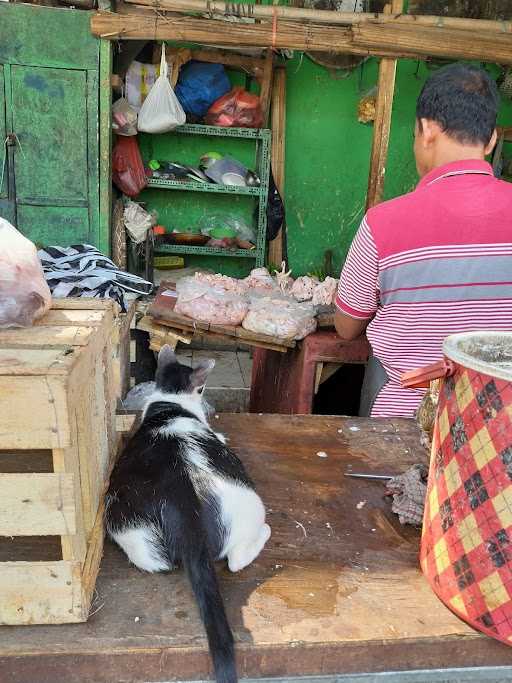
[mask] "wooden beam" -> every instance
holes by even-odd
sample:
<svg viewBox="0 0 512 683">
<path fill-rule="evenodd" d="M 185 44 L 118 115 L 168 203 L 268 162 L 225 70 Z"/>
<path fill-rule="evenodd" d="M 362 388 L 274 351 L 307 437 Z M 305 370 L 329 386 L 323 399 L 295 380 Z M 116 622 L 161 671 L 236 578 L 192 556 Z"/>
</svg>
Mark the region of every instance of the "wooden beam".
<svg viewBox="0 0 512 683">
<path fill-rule="evenodd" d="M 406 14 L 395 12 L 379 14 L 371 13 L 342 12 L 285 6 L 225 2 L 221 0 L 124 0 L 127 4 L 151 7 L 160 11 L 185 12 L 213 15 L 217 14 L 230 17 L 261 19 L 271 21 L 279 19 L 342 25 L 349 25 L 366 23 L 377 24 L 399 24 L 421 26 L 450 28 L 474 32 L 481 31 L 491 31 L 497 33 L 512 33 L 512 22 L 436 16 Z"/>
<path fill-rule="evenodd" d="M 285 165 L 285 142 L 286 120 L 286 72 L 284 68 L 280 68 L 275 70 L 272 91 L 272 117 L 271 122 L 272 130 L 271 153 L 271 164 L 273 173 L 274 181 L 278 190 L 282 197 L 284 197 Z M 275 239 L 269 242 L 268 249 L 268 261 L 279 266 L 283 259 L 283 235 L 281 229 Z"/>
<path fill-rule="evenodd" d="M 382 58 L 379 67 L 378 89 L 373 133 L 373 137 L 366 205 L 367 210 L 381 201 L 383 191 L 389 142 L 392 110 L 393 104 L 397 59 Z M 393 5 L 385 5 L 384 12 L 402 12 L 403 0 L 393 0 Z"/>
<path fill-rule="evenodd" d="M 401 57 L 416 58 L 436 57 L 456 59 L 472 59 L 503 64 L 512 64 L 512 53 L 510 36 L 505 33 L 501 34 L 468 31 L 406 24 L 362 23 L 349 27 L 310 23 L 303 24 L 292 21 L 265 22 L 250 24 L 238 24 L 208 19 L 158 13 L 123 15 L 107 12 L 97 12 L 91 16 L 91 32 L 100 38 L 132 40 L 167 40 L 241 47 L 251 46 L 376 56 L 397 58 Z"/>
<path fill-rule="evenodd" d="M 272 49 L 267 49 L 265 59 L 265 63 L 263 77 L 261 82 L 260 95 L 260 102 L 263 114 L 263 126 L 266 128 L 270 109 L 270 104 L 272 88 L 273 68 L 273 53 Z"/>
</svg>

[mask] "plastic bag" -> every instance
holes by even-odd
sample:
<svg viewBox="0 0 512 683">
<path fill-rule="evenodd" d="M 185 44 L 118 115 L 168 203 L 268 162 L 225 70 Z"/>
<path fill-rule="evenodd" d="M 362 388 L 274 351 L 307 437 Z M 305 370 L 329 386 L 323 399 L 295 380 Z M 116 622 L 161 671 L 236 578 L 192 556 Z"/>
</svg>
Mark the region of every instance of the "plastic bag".
<svg viewBox="0 0 512 683">
<path fill-rule="evenodd" d="M 224 68 L 221 64 L 206 63 L 197 61 L 191 61 L 181 68 L 178 81 L 175 90 L 176 95 L 182 106 L 184 111 L 198 117 L 204 117 L 211 105 L 231 89 L 231 85 Z"/>
<path fill-rule="evenodd" d="M 152 88 L 159 74 L 159 67 L 151 64 L 144 64 L 136 61 L 132 61 L 125 77 L 126 93 L 126 97 L 129 104 L 138 113 L 145 99 Z"/>
<path fill-rule="evenodd" d="M 270 169 L 267 203 L 267 225 L 266 236 L 268 241 L 275 239 L 285 222 L 285 209 L 283 201 L 275 183 L 272 171 L 272 169 Z"/>
<path fill-rule="evenodd" d="M 366 93 L 358 102 L 358 121 L 362 123 L 369 123 L 375 121 L 376 109 L 377 87 L 374 87 Z"/>
<path fill-rule="evenodd" d="M 206 124 L 228 127 L 241 127 L 260 128 L 263 122 L 263 116 L 259 97 L 246 91 L 240 87 L 235 87 L 228 93 L 219 99 L 211 106 L 206 115 Z"/>
<path fill-rule="evenodd" d="M 130 137 L 119 137 L 114 146 L 112 156 L 112 179 L 121 192 L 130 197 L 134 197 L 138 195 L 143 188 L 147 186 L 147 181 L 143 163 L 140 153 L 136 136 Z"/>
<path fill-rule="evenodd" d="M 51 293 L 44 277 L 42 266 L 38 258 L 35 245 L 26 238 L 7 221 L 0 217 L 0 328 L 7 327 L 24 327 L 32 325 L 34 321 L 44 315 L 49 309 L 51 305 Z"/>
<path fill-rule="evenodd" d="M 141 206 L 135 202 L 128 201 L 124 209 L 123 218 L 125 227 L 132 242 L 139 244 L 146 240 L 147 234 L 155 222 L 154 217 Z"/>
<path fill-rule="evenodd" d="M 222 325 L 239 325 L 247 313 L 249 305 L 242 296 L 226 289 L 219 285 L 212 286 L 193 277 L 185 277 L 177 282 L 176 289 L 178 296 L 174 311 L 201 322 Z"/>
<path fill-rule="evenodd" d="M 138 118 L 138 129 L 143 132 L 156 134 L 168 132 L 179 126 L 184 124 L 186 120 L 186 116 L 170 84 L 168 76 L 168 68 L 165 56 L 165 46 L 162 44 L 162 52 L 160 70 L 160 74 L 143 103 L 140 110 Z"/>
<path fill-rule="evenodd" d="M 137 113 L 124 97 L 120 97 L 112 106 L 112 130 L 117 134 L 123 136 L 132 136 L 137 134 Z"/>
<path fill-rule="evenodd" d="M 257 333 L 285 339 L 292 339 L 299 340 L 316 330 L 316 321 L 314 308 L 308 304 L 300 304 L 276 295 L 252 300 L 249 311 L 242 322 L 244 329 Z"/>
<path fill-rule="evenodd" d="M 256 231 L 250 226 L 240 217 L 233 214 L 210 214 L 203 217 L 200 222 L 200 230 L 202 234 L 210 236 L 210 231 L 219 228 L 228 228 L 234 231 L 239 239 L 249 241 L 255 244 L 256 240 Z"/>
</svg>

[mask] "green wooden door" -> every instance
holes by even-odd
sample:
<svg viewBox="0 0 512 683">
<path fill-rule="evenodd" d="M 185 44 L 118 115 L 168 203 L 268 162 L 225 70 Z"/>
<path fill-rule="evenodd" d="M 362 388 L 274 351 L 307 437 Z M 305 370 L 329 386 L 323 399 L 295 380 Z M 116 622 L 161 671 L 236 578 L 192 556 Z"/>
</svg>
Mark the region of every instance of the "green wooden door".
<svg viewBox="0 0 512 683">
<path fill-rule="evenodd" d="M 90 242 L 93 235 L 89 209 L 88 138 L 87 107 L 87 71 L 12 65 L 11 70 L 12 105 L 12 128 L 19 142 L 14 149 L 14 168 L 16 195 L 17 226 L 20 231 L 29 235 L 33 241 L 45 244 L 66 244 L 71 234 L 76 242 Z"/>
<path fill-rule="evenodd" d="M 8 219 L 31 240 L 43 245 L 58 244 L 64 246 L 81 242 L 91 244 L 109 254 L 110 202 L 110 42 L 97 40 L 90 32 L 90 12 L 0 1 L 0 145 L 0 164 L 5 153 L 4 138 L 10 136 L 5 176 L 0 192 L 0 215 Z"/>
<path fill-rule="evenodd" d="M 15 215 L 12 189 L 9 176 L 11 168 L 8 162 L 8 158 L 9 148 L 7 144 L 6 100 L 5 95 L 5 80 L 3 67 L 0 64 L 0 216 L 13 223 L 15 219 Z"/>
</svg>

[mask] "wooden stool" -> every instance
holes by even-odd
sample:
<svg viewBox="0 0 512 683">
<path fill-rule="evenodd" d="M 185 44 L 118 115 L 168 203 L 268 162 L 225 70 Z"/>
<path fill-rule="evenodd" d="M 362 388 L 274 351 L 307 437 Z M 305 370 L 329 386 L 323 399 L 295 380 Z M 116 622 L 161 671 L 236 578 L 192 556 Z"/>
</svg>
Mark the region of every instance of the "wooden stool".
<svg viewBox="0 0 512 683">
<path fill-rule="evenodd" d="M 328 378 L 341 364 L 366 362 L 369 354 L 370 347 L 365 335 L 353 341 L 344 341 L 333 331 L 320 331 L 306 337 L 296 348 L 284 353 L 261 349 L 254 350 L 249 412 L 291 414 L 311 414 L 314 396 L 321 382 Z"/>
</svg>

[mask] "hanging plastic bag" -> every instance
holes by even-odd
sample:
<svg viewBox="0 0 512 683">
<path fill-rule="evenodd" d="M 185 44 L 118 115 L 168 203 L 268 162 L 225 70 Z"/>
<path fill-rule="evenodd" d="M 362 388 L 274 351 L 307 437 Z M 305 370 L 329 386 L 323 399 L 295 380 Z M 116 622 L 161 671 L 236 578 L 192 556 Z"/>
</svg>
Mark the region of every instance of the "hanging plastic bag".
<svg viewBox="0 0 512 683">
<path fill-rule="evenodd" d="M 44 277 L 42 266 L 38 258 L 35 245 L 26 238 L 7 221 L 0 217 L 0 328 L 7 327 L 24 327 L 32 325 L 34 321 L 42 316 L 49 310 L 51 303 L 51 293 Z"/>
<path fill-rule="evenodd" d="M 130 197 L 136 197 L 144 187 L 146 187 L 147 181 L 143 164 L 138 145 L 136 136 L 129 137 L 119 137 L 114 147 L 112 155 L 112 179 L 121 192 Z"/>
<path fill-rule="evenodd" d="M 120 97 L 112 106 L 112 130 L 117 134 L 123 136 L 132 136 L 137 134 L 137 113 L 124 97 Z"/>
<path fill-rule="evenodd" d="M 154 84 L 159 74 L 159 67 L 152 64 L 146 64 L 134 61 L 130 65 L 125 78 L 126 90 L 126 97 L 130 106 L 132 106 L 138 113 L 147 96 Z"/>
<path fill-rule="evenodd" d="M 124 209 L 124 213 L 123 218 L 125 227 L 132 242 L 139 244 L 146 240 L 147 234 L 155 222 L 154 217 L 141 206 L 135 202 L 128 201 Z"/>
<path fill-rule="evenodd" d="M 209 109 L 205 119 L 207 124 L 228 127 L 241 127 L 260 128 L 263 122 L 263 116 L 259 97 L 246 91 L 240 87 L 235 87 L 228 93 L 216 101 Z"/>
<path fill-rule="evenodd" d="M 156 134 L 168 132 L 179 126 L 184 124 L 186 120 L 186 116 L 170 84 L 168 76 L 168 66 L 165 57 L 165 45 L 162 43 L 162 52 L 160 70 L 160 74 L 143 103 L 140 110 L 138 118 L 138 127 L 139 131 Z"/>
</svg>

